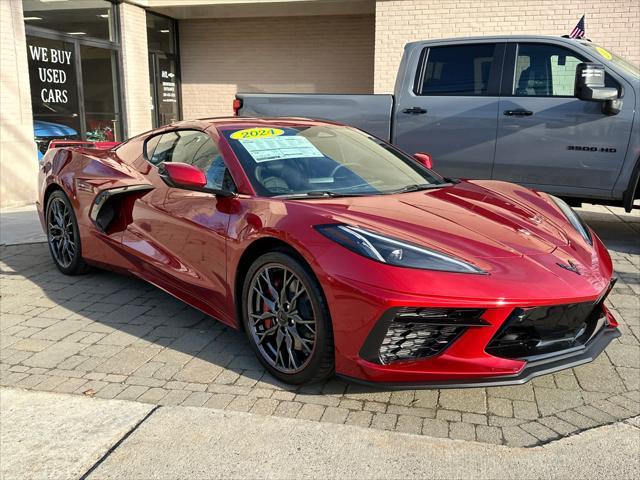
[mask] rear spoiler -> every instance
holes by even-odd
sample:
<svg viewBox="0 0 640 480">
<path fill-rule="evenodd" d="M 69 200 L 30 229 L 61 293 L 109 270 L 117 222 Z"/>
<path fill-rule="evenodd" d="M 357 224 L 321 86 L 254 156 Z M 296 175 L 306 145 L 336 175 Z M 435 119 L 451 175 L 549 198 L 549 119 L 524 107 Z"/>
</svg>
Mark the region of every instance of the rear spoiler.
<svg viewBox="0 0 640 480">
<path fill-rule="evenodd" d="M 48 149 L 58 148 L 63 147 L 73 147 L 90 148 L 108 150 L 117 146 L 122 142 L 111 142 L 107 141 L 99 142 L 82 141 L 70 140 L 52 140 L 49 144 Z"/>
</svg>

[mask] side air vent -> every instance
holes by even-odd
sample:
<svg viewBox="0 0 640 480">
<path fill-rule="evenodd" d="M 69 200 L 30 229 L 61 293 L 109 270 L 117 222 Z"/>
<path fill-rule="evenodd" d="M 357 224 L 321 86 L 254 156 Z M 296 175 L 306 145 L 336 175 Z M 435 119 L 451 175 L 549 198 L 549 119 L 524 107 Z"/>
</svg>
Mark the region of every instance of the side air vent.
<svg viewBox="0 0 640 480">
<path fill-rule="evenodd" d="M 154 188 L 150 185 L 133 185 L 111 189 L 104 190 L 97 195 L 92 206 L 90 216 L 97 228 L 104 233 L 108 233 L 109 228 L 121 212 L 121 202 L 131 194 L 145 192 Z"/>
</svg>

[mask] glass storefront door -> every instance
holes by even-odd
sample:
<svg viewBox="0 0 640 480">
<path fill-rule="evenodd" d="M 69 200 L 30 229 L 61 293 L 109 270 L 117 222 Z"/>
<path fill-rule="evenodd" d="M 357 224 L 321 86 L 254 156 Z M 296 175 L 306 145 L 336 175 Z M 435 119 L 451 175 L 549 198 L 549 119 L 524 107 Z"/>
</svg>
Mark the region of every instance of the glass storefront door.
<svg viewBox="0 0 640 480">
<path fill-rule="evenodd" d="M 154 128 L 172 123 L 181 119 L 180 92 L 180 77 L 179 58 L 177 54 L 177 25 L 175 20 L 161 15 L 147 12 L 146 18 L 149 55 L 152 114 L 152 123 Z"/>
<path fill-rule="evenodd" d="M 85 136 L 88 141 L 115 141 L 119 139 L 121 129 L 118 109 L 117 86 L 117 62 L 116 53 L 112 50 L 81 45 L 80 49 L 81 55 L 82 85 L 85 116 Z"/>
<path fill-rule="evenodd" d="M 153 114 L 154 127 L 165 125 L 178 121 L 180 118 L 180 110 L 178 100 L 179 77 L 178 64 L 175 56 L 157 52 L 152 52 L 150 55 L 150 71 L 152 78 Z"/>
<path fill-rule="evenodd" d="M 119 73 L 119 49 L 117 26 L 117 5 L 105 0 L 66 0 L 62 3 L 38 0 L 23 0 L 25 16 L 28 61 L 35 137 L 40 159 L 53 139 L 101 141 L 120 141 L 123 135 Z"/>
</svg>

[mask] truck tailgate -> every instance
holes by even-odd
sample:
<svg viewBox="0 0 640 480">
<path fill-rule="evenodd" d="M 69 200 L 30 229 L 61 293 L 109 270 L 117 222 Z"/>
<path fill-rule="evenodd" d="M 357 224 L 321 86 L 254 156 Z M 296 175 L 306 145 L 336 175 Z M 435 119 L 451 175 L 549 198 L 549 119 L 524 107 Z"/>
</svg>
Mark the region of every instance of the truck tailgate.
<svg viewBox="0 0 640 480">
<path fill-rule="evenodd" d="M 237 115 L 244 117 L 275 117 L 292 116 L 334 121 L 354 126 L 389 142 L 391 133 L 391 120 L 393 104 L 393 95 L 323 94 L 277 94 L 237 93 L 236 98 L 242 100 L 242 106 Z"/>
</svg>

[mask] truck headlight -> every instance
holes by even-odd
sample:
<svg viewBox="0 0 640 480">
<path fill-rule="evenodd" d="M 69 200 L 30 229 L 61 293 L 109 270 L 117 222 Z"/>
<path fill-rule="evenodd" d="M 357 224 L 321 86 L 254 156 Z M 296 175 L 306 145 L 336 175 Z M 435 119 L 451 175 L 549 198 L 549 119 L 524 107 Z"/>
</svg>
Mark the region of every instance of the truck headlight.
<svg viewBox="0 0 640 480">
<path fill-rule="evenodd" d="M 356 253 L 381 263 L 402 267 L 462 273 L 485 274 L 486 272 L 475 266 L 454 257 L 397 239 L 385 236 L 356 226 L 341 224 L 315 226 L 316 230 L 328 238 Z"/>
<path fill-rule="evenodd" d="M 593 245 L 593 239 L 589 228 L 580 217 L 566 202 L 559 198 L 552 195 L 549 196 L 563 213 L 567 219 L 572 225 L 580 234 L 589 245 Z"/>
</svg>

